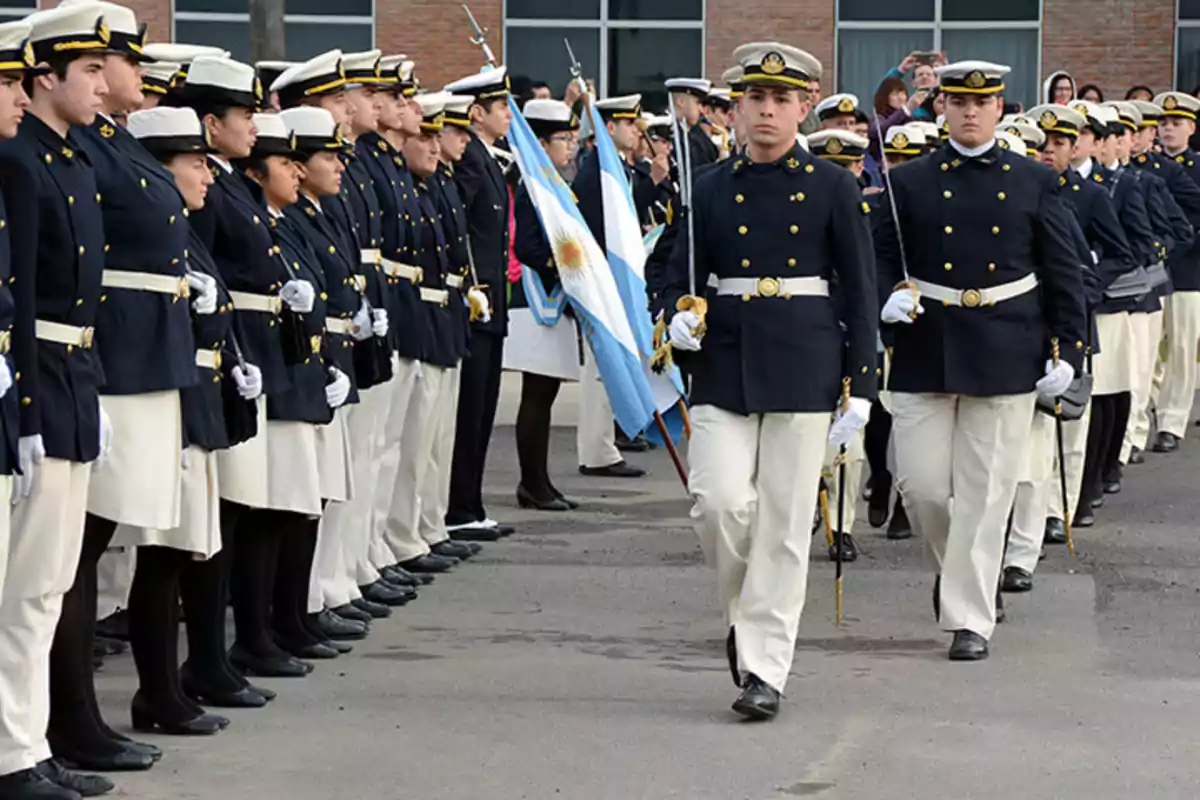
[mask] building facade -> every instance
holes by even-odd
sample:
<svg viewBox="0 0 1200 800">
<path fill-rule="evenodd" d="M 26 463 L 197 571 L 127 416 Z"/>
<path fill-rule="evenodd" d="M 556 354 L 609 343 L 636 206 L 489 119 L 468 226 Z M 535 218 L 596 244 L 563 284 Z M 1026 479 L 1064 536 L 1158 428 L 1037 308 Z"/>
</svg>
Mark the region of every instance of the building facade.
<svg viewBox="0 0 1200 800">
<path fill-rule="evenodd" d="M 715 80 L 730 64 L 730 53 L 738 43 L 774 38 L 808 49 L 826 65 L 824 91 L 854 91 L 867 103 L 882 76 L 912 50 L 942 50 L 952 59 L 981 58 L 1013 65 L 1009 96 L 1028 105 L 1038 102 L 1042 77 L 1057 69 L 1070 71 L 1080 84 L 1095 83 L 1110 97 L 1121 97 L 1132 84 L 1145 84 L 1158 91 L 1174 88 L 1190 91 L 1200 84 L 1200 0 L 590 0 L 471 0 L 472 12 L 489 31 L 489 44 L 517 76 L 544 81 L 560 92 L 570 78 L 565 38 L 603 96 L 639 91 L 648 95 L 647 104 L 661 103 L 661 81 L 670 76 L 703 74 Z M 377 46 L 388 52 L 404 52 L 419 63 L 418 73 L 426 85 L 436 86 L 482 66 L 459 0 L 287 0 L 286 57 L 300 59 L 336 46 L 349 50 Z M 220 45 L 244 59 L 249 57 L 248 0 L 125 0 L 149 25 L 149 38 Z M 0 0 L 0 17 L 28 14 L 39 0 Z M 57 0 L 41 0 L 43 8 Z"/>
</svg>

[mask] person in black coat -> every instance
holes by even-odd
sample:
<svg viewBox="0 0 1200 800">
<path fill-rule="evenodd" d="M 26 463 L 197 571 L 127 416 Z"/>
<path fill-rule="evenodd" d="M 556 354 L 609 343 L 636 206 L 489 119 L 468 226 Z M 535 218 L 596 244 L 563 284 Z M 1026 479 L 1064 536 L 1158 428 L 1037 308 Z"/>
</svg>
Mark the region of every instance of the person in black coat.
<svg viewBox="0 0 1200 800">
<path fill-rule="evenodd" d="M 706 131 L 708 125 L 701 108 L 701 103 L 707 100 L 712 88 L 711 82 L 705 79 L 673 78 L 664 82 L 670 98 L 675 107 L 675 113 L 690 152 L 689 155 L 693 169 L 717 162 L 720 158 L 719 150 Z"/>
</svg>

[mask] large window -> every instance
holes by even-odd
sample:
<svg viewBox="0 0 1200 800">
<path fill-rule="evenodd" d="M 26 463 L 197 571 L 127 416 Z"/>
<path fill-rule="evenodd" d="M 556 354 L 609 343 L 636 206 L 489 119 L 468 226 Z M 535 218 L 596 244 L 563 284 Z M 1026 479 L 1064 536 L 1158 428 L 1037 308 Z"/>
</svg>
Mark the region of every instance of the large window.
<svg viewBox="0 0 1200 800">
<path fill-rule="evenodd" d="M 598 93 L 603 97 L 642 92 L 644 106 L 657 111 L 666 107 L 666 97 L 662 82 L 671 77 L 698 77 L 704 73 L 704 0 L 505 0 L 504 59 L 515 82 L 521 78 L 546 82 L 559 97 L 571 79 L 569 58 L 562 39 L 567 38 L 587 77 L 595 80 Z"/>
<path fill-rule="evenodd" d="M 1021 101 L 1027 108 L 1039 102 L 1041 0 L 838 0 L 837 73 L 838 90 L 856 93 L 864 106 L 871 107 L 876 89 L 886 73 L 913 50 L 944 51 L 950 61 L 971 59 L 990 61 L 1011 66 L 1012 73 L 1006 80 L 1006 96 L 1011 102 Z"/>
<path fill-rule="evenodd" d="M 10 17 L 24 17 L 38 10 L 37 0 L 0 0 L 0 22 L 6 21 Z"/>
<path fill-rule="evenodd" d="M 1176 72 L 1175 89 L 1190 93 L 1200 85 L 1200 0 L 1178 0 L 1178 17 L 1176 57 Z"/>
<path fill-rule="evenodd" d="M 374 0 L 286 0 L 285 37 L 286 57 L 290 60 L 306 59 L 338 47 L 348 52 L 368 50 L 374 46 Z M 174 40 L 191 44 L 203 44 L 221 47 L 230 51 L 235 59 L 246 61 L 251 60 L 249 21 L 246 0 L 174 0 Z"/>
</svg>

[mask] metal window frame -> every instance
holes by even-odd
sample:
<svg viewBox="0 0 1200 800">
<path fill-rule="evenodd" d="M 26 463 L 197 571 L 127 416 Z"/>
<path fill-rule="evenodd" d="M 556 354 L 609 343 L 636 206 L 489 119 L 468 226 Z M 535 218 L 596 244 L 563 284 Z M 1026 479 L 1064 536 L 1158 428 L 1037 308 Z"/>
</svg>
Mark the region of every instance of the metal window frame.
<svg viewBox="0 0 1200 800">
<path fill-rule="evenodd" d="M 707 72 L 707 27 L 706 23 L 708 0 L 701 0 L 700 17 L 694 20 L 609 20 L 609 0 L 600 0 L 598 17 L 578 19 L 550 18 L 543 19 L 531 18 L 508 18 L 508 0 L 502 0 L 503 35 L 501 61 L 508 63 L 508 37 L 507 32 L 509 28 L 592 29 L 599 32 L 598 67 L 600 74 L 596 76 L 597 90 L 601 97 L 608 97 L 609 54 L 608 31 L 613 30 L 694 30 L 700 33 L 701 77 Z"/>
<path fill-rule="evenodd" d="M 913 30 L 931 31 L 933 35 L 933 50 L 941 52 L 943 30 L 1037 30 L 1037 53 L 1036 76 L 1041 77 L 1043 62 L 1044 32 L 1044 10 L 1045 0 L 1038 0 L 1037 20 L 977 21 L 943 20 L 943 0 L 934 0 L 933 18 L 929 20 L 909 21 L 841 21 L 840 16 L 841 0 L 835 0 L 834 17 L 835 27 L 834 32 L 832 73 L 834 77 L 833 86 L 837 87 L 840 77 L 837 73 L 840 51 L 840 31 L 845 30 L 865 30 L 888 31 Z M 1197 27 L 1200 27 L 1200 20 L 1196 20 Z M 1179 0 L 1175 0 L 1177 10 Z"/>
<path fill-rule="evenodd" d="M 40 9 L 36 2 L 35 5 L 23 7 L 0 7 L 0 17 L 25 17 Z"/>
<path fill-rule="evenodd" d="M 377 11 L 379 0 L 371 0 L 371 15 L 285 14 L 285 23 L 344 25 L 361 25 L 370 27 L 370 41 L 375 43 L 377 35 Z M 176 26 L 179 21 L 190 22 L 220 22 L 249 24 L 249 12 L 212 12 L 176 11 L 177 0 L 171 0 L 171 20 L 172 40 L 177 40 Z M 5 13 L 1 8 L 0 14 Z"/>
</svg>

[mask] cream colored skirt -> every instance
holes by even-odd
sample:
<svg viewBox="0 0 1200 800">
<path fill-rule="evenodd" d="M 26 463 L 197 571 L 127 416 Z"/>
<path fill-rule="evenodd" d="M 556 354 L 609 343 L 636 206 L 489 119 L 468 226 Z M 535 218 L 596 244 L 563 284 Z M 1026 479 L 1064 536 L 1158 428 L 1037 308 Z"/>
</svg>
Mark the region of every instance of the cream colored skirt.
<svg viewBox="0 0 1200 800">
<path fill-rule="evenodd" d="M 268 496 L 266 508 L 317 516 L 321 515 L 321 478 L 318 460 L 317 425 L 305 422 L 269 420 L 266 425 L 268 468 Z"/>
<path fill-rule="evenodd" d="M 218 454 L 193 445 L 183 452 L 181 520 L 179 526 L 169 529 L 137 528 L 125 525 L 119 526 L 114 537 L 114 544 L 163 546 L 193 553 L 204 559 L 210 558 L 220 550 L 222 545 L 219 510 Z"/>
<path fill-rule="evenodd" d="M 112 423 L 112 442 L 108 458 L 93 467 L 88 496 L 88 512 L 119 523 L 148 528 L 173 528 L 179 525 L 181 500 L 181 476 L 182 420 L 179 391 L 171 390 L 134 395 L 102 395 L 99 402 Z"/>
<path fill-rule="evenodd" d="M 220 476 L 220 498 L 255 508 L 267 508 L 269 499 L 268 470 L 266 399 L 265 394 L 257 399 L 257 436 L 232 448 L 218 452 L 217 457 Z"/>
<path fill-rule="evenodd" d="M 1096 319 L 1101 352 L 1093 356 L 1094 395 L 1109 395 L 1131 391 L 1135 378 L 1134 333 L 1130 314 L 1126 311 L 1112 314 L 1097 314 Z"/>
<path fill-rule="evenodd" d="M 346 413 L 349 407 L 344 406 L 335 410 L 332 423 L 316 427 L 316 438 L 320 479 L 320 492 L 323 499 L 342 502 L 352 499 L 354 490 Z"/>
</svg>

